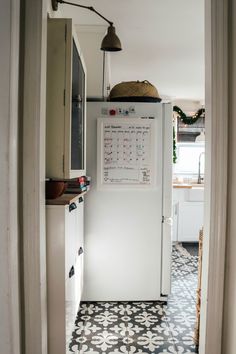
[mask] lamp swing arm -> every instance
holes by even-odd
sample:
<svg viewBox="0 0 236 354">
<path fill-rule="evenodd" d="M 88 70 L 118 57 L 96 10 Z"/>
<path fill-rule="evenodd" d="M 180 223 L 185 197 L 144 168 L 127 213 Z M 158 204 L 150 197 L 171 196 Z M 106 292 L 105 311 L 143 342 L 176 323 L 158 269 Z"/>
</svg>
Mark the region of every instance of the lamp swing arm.
<svg viewBox="0 0 236 354">
<path fill-rule="evenodd" d="M 58 9 L 58 3 L 63 4 L 75 6 L 81 8 L 83 8 L 95 13 L 97 15 L 109 24 L 109 25 L 106 36 L 103 38 L 100 49 L 104 51 L 113 52 L 122 50 L 122 48 L 120 40 L 116 34 L 115 27 L 113 26 L 113 22 L 110 21 L 100 13 L 91 6 L 87 6 L 69 2 L 64 0 L 51 0 L 52 9 L 55 11 L 59 10 Z"/>
<path fill-rule="evenodd" d="M 113 26 L 113 22 L 110 21 L 96 10 L 91 6 L 87 6 L 73 3 L 62 0 L 54 0 L 53 2 L 75 6 L 89 10 L 95 13 L 100 17 L 106 21 L 106 22 L 110 24 L 109 25 Z"/>
</svg>

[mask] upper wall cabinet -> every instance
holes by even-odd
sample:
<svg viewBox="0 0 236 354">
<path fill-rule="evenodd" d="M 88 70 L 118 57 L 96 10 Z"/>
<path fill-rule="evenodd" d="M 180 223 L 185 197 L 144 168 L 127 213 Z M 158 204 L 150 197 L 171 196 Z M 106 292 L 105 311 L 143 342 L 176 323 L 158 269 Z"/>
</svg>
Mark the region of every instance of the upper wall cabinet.
<svg viewBox="0 0 236 354">
<path fill-rule="evenodd" d="M 57 179 L 69 179 L 78 177 L 86 174 L 85 159 L 85 140 L 86 134 L 85 130 L 86 124 L 86 71 L 80 48 L 73 28 L 71 19 L 48 19 L 48 26 L 47 55 L 47 94 L 46 135 L 46 177 Z"/>
<path fill-rule="evenodd" d="M 204 117 L 200 117 L 196 122 L 190 125 L 187 125 L 184 123 L 178 118 L 177 121 L 177 141 L 180 142 L 195 142 L 196 137 L 203 131 L 205 131 L 205 119 Z"/>
</svg>

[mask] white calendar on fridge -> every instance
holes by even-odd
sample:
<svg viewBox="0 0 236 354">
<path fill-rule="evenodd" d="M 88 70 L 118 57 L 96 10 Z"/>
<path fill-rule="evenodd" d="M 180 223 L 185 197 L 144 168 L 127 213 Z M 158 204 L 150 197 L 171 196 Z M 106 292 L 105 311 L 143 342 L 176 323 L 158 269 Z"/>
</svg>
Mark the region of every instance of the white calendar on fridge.
<svg viewBox="0 0 236 354">
<path fill-rule="evenodd" d="M 127 119 L 115 118 L 99 118 L 98 123 L 98 182 L 100 186 L 129 186 L 151 188 L 153 185 L 155 177 L 155 172 L 153 168 L 155 155 L 155 143 L 154 139 L 155 133 L 155 121 L 151 119 L 131 118 Z"/>
</svg>

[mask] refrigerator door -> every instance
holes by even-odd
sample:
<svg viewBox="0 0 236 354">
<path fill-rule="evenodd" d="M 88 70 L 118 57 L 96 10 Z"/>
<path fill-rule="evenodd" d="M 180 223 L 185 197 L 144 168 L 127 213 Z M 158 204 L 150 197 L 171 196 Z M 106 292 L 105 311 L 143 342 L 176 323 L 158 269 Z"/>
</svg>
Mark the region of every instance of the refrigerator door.
<svg viewBox="0 0 236 354">
<path fill-rule="evenodd" d="M 166 119 L 163 104 L 123 103 L 106 103 L 89 102 L 87 112 L 87 172 L 92 178 L 91 189 L 86 197 L 85 206 L 85 246 L 86 250 L 85 265 L 85 276 L 83 300 L 92 301 L 130 301 L 159 300 L 163 299 L 162 294 L 167 295 L 167 286 L 170 276 L 170 266 L 171 248 L 162 233 L 166 234 L 166 224 L 162 223 L 163 211 L 163 206 L 168 198 L 163 195 L 164 161 L 164 123 Z M 151 151 L 155 151 L 152 157 L 152 164 L 153 176 L 151 186 L 147 183 L 136 184 L 137 178 L 133 175 L 129 186 L 123 181 L 126 176 L 108 174 L 108 183 L 104 183 L 104 154 L 105 148 L 104 137 L 106 132 L 104 126 L 97 122 L 99 117 L 104 117 L 104 123 L 109 118 L 112 124 L 113 118 L 109 117 L 109 113 L 114 114 L 115 110 L 113 142 L 117 140 L 117 118 L 123 123 L 129 121 L 133 124 L 135 130 L 139 121 L 152 125 L 151 142 Z M 126 143 L 128 137 L 124 135 L 122 142 Z M 172 121 L 172 114 L 168 118 L 170 126 Z M 136 151 L 136 147 L 131 151 L 131 155 Z M 115 177 L 119 182 L 113 184 Z M 147 130 L 146 124 L 144 124 L 144 130 Z M 165 274 L 168 270 L 169 274 Z"/>
</svg>

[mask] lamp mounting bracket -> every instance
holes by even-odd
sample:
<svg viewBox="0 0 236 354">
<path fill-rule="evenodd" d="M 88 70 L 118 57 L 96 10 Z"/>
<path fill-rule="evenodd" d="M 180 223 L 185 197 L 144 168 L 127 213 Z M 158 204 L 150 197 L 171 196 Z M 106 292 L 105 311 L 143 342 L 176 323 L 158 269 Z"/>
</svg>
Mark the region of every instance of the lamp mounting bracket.
<svg viewBox="0 0 236 354">
<path fill-rule="evenodd" d="M 55 11 L 59 10 L 58 9 L 58 3 L 72 5 L 72 6 L 76 6 L 82 8 L 87 9 L 95 13 L 100 17 L 103 19 L 112 26 L 113 24 L 113 22 L 109 21 L 107 18 L 102 15 L 91 6 L 87 6 L 74 3 L 72 3 L 67 1 L 61 0 L 51 0 L 52 9 Z"/>
</svg>

